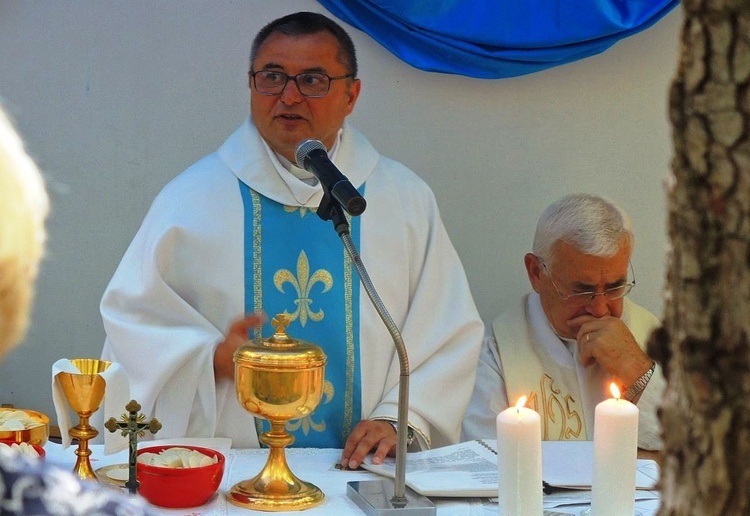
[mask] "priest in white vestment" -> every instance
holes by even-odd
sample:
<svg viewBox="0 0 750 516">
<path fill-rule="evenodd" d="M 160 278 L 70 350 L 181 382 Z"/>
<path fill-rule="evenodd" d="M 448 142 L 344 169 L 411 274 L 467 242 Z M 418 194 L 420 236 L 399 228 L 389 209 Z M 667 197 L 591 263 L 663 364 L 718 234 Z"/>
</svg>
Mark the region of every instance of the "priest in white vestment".
<svg viewBox="0 0 750 516">
<path fill-rule="evenodd" d="M 533 252 L 525 255 L 524 262 L 533 290 L 496 319 L 489 328 L 481 351 L 475 387 L 463 427 L 463 439 L 496 438 L 496 415 L 523 396 L 528 396 L 527 405 L 541 414 L 543 440 L 593 440 L 595 405 L 611 396 L 610 384 L 614 382 L 627 399 L 637 404 L 639 410 L 638 447 L 651 450 L 661 448 L 662 443 L 657 411 L 664 389 L 664 381 L 660 367 L 646 355 L 645 347 L 651 332 L 659 326 L 658 318 L 626 297 L 636 283 L 630 262 L 634 241 L 630 220 L 626 213 L 614 203 L 593 195 L 573 194 L 554 203 L 544 212 L 538 223 L 533 245 Z"/>
<path fill-rule="evenodd" d="M 472 390 L 483 330 L 460 260 L 446 233 L 434 197 L 426 183 L 402 165 L 379 154 L 361 133 L 346 123 L 360 91 L 353 45 L 341 27 L 320 14 L 298 13 L 272 22 L 256 37 L 250 57 L 251 117 L 215 151 L 172 180 L 157 196 L 103 296 L 101 310 L 107 336 L 102 357 L 120 363 L 129 375 L 131 396 L 141 404 L 143 413 L 164 423 L 158 437 L 230 437 L 234 447 L 257 447 L 260 425 L 236 400 L 232 355 L 247 339 L 247 330 L 257 322 L 252 313 L 265 312 L 269 318 L 285 312 L 292 321 L 287 331 L 294 338 L 319 344 L 327 355 L 325 396 L 316 412 L 287 426 L 301 446 L 343 447 L 342 462 L 353 468 L 372 450 L 379 461 L 395 447 L 398 406 L 399 362 L 391 336 L 365 292 L 333 226 L 315 214 L 324 192 L 315 175 L 295 165 L 295 148 L 308 137 L 323 142 L 333 162 L 368 201 L 364 214 L 351 218 L 351 233 L 377 292 L 401 332 L 409 355 L 410 377 L 409 430 L 421 448 L 458 442 L 461 424 Z M 269 337 L 273 329 L 266 323 L 262 337 Z"/>
</svg>

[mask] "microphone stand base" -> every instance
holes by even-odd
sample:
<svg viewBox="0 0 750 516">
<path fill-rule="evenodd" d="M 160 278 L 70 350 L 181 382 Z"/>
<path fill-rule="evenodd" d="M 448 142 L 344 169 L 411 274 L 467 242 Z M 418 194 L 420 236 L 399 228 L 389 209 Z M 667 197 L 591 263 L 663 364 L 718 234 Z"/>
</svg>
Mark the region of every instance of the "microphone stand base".
<svg viewBox="0 0 750 516">
<path fill-rule="evenodd" d="M 347 495 L 367 516 L 436 516 L 436 506 L 426 497 L 419 494 L 406 486 L 405 491 L 406 502 L 403 507 L 394 504 L 392 500 L 394 495 L 394 482 L 390 479 L 378 479 L 380 480 L 357 481 L 351 481 L 347 483 Z"/>
</svg>

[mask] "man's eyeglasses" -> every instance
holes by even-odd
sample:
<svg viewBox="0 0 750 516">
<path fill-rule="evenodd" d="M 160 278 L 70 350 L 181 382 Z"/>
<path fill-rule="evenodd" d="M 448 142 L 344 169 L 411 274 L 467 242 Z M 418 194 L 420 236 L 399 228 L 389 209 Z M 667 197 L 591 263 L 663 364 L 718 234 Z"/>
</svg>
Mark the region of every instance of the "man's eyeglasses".
<svg viewBox="0 0 750 516">
<path fill-rule="evenodd" d="M 286 74 L 282 72 L 271 70 L 259 70 L 261 71 L 249 72 L 254 82 L 256 91 L 263 95 L 277 95 L 281 94 L 290 80 L 294 81 L 301 95 L 314 98 L 326 96 L 330 90 L 331 82 L 335 80 L 350 78 L 354 77 L 354 74 L 348 74 L 340 76 L 332 77 L 322 73 L 302 73 L 292 76 Z"/>
<path fill-rule="evenodd" d="M 567 301 L 573 303 L 587 303 L 594 300 L 598 296 L 603 296 L 610 301 L 618 300 L 628 295 L 636 284 L 634 271 L 631 263 L 628 264 L 633 278 L 632 282 L 607 289 L 601 292 L 592 291 L 580 292 L 576 292 L 566 295 L 562 293 L 556 284 L 549 270 L 544 262 L 541 258 L 537 257 L 558 294 L 563 301 Z"/>
</svg>

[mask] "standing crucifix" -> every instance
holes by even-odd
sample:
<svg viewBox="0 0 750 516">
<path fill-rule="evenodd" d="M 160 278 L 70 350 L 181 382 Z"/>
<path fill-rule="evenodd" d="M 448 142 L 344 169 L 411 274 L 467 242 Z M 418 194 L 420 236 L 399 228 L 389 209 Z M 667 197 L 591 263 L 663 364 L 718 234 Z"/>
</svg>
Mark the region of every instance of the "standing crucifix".
<svg viewBox="0 0 750 516">
<path fill-rule="evenodd" d="M 121 431 L 121 436 L 129 436 L 129 475 L 127 483 L 125 485 L 131 494 L 136 494 L 138 488 L 140 484 L 137 479 L 136 469 L 137 447 L 137 437 L 143 437 L 147 428 L 153 435 L 161 429 L 162 425 L 157 419 L 153 418 L 150 422 L 145 422 L 145 415 L 137 413 L 141 410 L 141 406 L 135 400 L 131 400 L 125 407 L 129 414 L 122 414 L 119 421 L 112 417 L 105 422 L 104 427 L 111 432 L 116 432 L 119 428 Z"/>
</svg>

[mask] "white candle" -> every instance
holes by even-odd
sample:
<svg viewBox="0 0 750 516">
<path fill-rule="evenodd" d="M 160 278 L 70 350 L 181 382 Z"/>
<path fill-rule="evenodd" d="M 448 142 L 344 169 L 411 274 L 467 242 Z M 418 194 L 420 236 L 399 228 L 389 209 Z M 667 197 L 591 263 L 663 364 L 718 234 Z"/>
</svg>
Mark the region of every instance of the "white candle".
<svg viewBox="0 0 750 516">
<path fill-rule="evenodd" d="M 619 391 L 613 383 L 611 389 L 615 398 L 605 400 L 597 405 L 595 411 L 594 438 L 594 473 L 592 485 L 592 499 L 591 514 L 597 516 L 612 516 L 633 515 L 635 508 L 635 482 L 637 461 L 638 421 L 639 412 L 637 407 L 629 401 L 619 398 Z"/>
<path fill-rule="evenodd" d="M 515 407 L 510 407 L 497 415 L 497 440 L 499 484 L 498 486 L 499 514 L 513 516 L 541 515 L 543 511 L 542 494 L 541 423 L 539 414 L 531 409 L 523 407 L 527 397 L 522 397 Z"/>
</svg>

